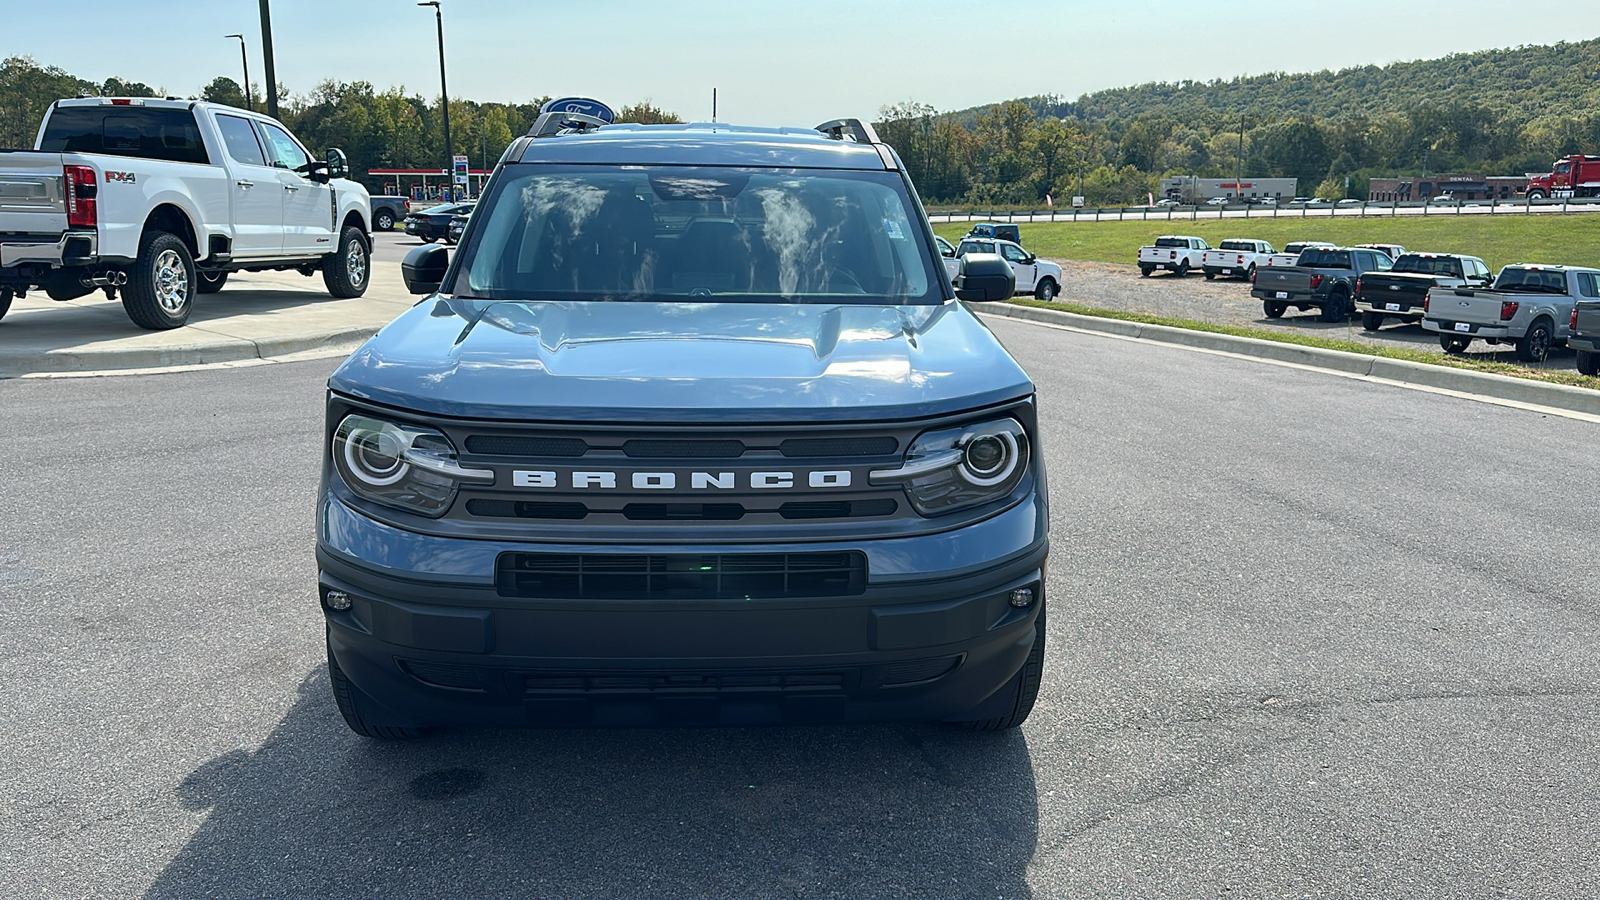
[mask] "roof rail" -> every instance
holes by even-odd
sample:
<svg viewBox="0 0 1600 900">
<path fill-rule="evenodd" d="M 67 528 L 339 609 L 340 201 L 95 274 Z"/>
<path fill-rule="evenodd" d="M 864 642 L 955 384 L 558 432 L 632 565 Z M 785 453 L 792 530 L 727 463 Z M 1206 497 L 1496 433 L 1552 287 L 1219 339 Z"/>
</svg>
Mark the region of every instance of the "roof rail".
<svg viewBox="0 0 1600 900">
<path fill-rule="evenodd" d="M 571 112 L 552 112 L 541 113 L 528 133 L 528 137 L 541 138 L 576 133 L 585 133 L 609 124 L 603 120 L 593 116 Z"/>
<path fill-rule="evenodd" d="M 870 124 L 856 118 L 843 118 L 826 122 L 817 126 L 815 130 L 822 133 L 835 140 L 848 140 L 859 143 L 877 144 L 881 142 Z"/>
</svg>

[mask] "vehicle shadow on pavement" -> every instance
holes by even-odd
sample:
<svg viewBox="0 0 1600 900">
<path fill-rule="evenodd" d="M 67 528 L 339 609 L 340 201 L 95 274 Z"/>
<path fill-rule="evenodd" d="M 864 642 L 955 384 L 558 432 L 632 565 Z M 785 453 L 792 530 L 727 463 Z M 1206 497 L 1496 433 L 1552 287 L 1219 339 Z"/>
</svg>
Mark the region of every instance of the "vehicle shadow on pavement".
<svg viewBox="0 0 1600 900">
<path fill-rule="evenodd" d="M 372 742 L 345 731 L 320 668 L 305 677 L 296 704 L 257 751 L 236 750 L 205 763 L 180 783 L 178 800 L 190 809 L 210 809 L 209 817 L 145 895 L 149 898 L 209 896 L 388 897 L 412 896 L 506 897 L 1028 897 L 1026 869 L 1034 853 L 1038 829 L 1035 778 L 1023 733 L 974 734 L 932 725 L 738 729 L 447 731 L 409 742 Z"/>
</svg>

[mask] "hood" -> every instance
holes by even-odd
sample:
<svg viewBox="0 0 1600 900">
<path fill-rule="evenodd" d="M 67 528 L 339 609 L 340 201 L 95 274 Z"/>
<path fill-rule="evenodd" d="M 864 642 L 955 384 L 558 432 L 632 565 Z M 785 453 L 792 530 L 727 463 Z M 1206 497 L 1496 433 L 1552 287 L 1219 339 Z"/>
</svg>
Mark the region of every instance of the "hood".
<svg viewBox="0 0 1600 900">
<path fill-rule="evenodd" d="M 356 351 L 329 379 L 334 391 L 400 408 L 453 417 L 610 421 L 771 422 L 803 417 L 831 421 L 917 418 L 991 405 L 1030 395 L 1034 386 L 989 330 L 959 302 L 930 306 L 825 305 L 821 304 L 467 301 L 435 296 L 408 310 Z"/>
</svg>

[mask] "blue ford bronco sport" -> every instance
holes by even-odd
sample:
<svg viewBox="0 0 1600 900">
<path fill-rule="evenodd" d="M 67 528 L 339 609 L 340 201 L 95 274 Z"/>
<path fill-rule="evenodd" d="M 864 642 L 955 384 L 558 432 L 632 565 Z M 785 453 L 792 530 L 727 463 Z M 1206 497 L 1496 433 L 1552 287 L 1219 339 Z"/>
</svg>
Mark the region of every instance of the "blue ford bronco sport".
<svg viewBox="0 0 1600 900">
<path fill-rule="evenodd" d="M 1030 714 L 1040 682 L 1044 652 L 1047 495 L 1032 382 L 983 324 L 959 301 L 1009 298 L 1011 270 L 994 255 L 968 255 L 955 285 L 945 276 L 926 216 L 897 156 L 860 120 L 838 120 L 815 129 L 608 125 L 584 115 L 548 113 L 503 155 L 457 249 L 419 247 L 402 266 L 410 290 L 427 296 L 354 353 L 330 378 L 317 551 L 332 692 L 349 727 L 368 737 L 405 737 L 434 725 L 640 725 L 936 719 L 980 729 L 1014 728 Z"/>
</svg>

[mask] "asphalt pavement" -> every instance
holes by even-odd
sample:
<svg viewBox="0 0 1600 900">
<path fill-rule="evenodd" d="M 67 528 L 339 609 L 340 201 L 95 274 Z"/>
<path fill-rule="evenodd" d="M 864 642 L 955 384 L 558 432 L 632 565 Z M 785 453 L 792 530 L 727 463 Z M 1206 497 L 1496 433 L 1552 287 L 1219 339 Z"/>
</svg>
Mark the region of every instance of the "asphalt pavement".
<svg viewBox="0 0 1600 900">
<path fill-rule="evenodd" d="M 452 731 L 405 743 L 372 743 L 346 731 L 327 693 L 312 548 L 323 382 L 336 360 L 122 378 L 0 381 L 8 460 L 0 469 L 0 685 L 0 897 L 1467 897 L 1570 898 L 1600 892 L 1600 712 L 1596 562 L 1600 525 L 1581 499 L 1597 433 L 1587 422 L 1188 350 L 987 319 L 1038 382 L 1053 502 L 1049 653 L 1039 706 L 1020 732 L 979 736 L 921 724 L 846 728 L 605 731 Z"/>
</svg>

